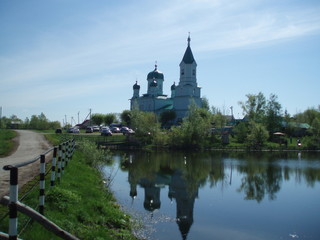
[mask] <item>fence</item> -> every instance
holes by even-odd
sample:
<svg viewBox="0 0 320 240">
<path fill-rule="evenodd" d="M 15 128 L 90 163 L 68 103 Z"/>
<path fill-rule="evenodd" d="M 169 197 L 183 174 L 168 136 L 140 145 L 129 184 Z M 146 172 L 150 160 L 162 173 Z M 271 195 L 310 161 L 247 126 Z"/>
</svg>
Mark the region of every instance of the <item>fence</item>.
<svg viewBox="0 0 320 240">
<path fill-rule="evenodd" d="M 46 156 L 52 153 L 51 167 L 48 172 L 51 171 L 50 186 L 54 187 L 56 180 L 60 181 L 62 175 L 66 166 L 67 166 L 73 155 L 75 147 L 75 140 L 73 139 L 62 143 L 58 146 L 53 147 L 33 160 L 14 165 L 7 165 L 2 168 L 5 170 L 10 171 L 10 182 L 9 197 L 6 196 L 1 199 L 2 204 L 8 205 L 9 209 L 9 230 L 8 234 L 0 232 L 0 240 L 5 239 L 14 240 L 18 239 L 18 211 L 37 221 L 50 231 L 62 238 L 75 240 L 76 238 L 53 223 L 44 217 L 45 203 L 45 186 L 46 164 Z M 39 206 L 39 212 L 37 212 L 33 209 L 21 203 L 18 199 L 18 169 L 38 161 L 40 160 L 40 172 Z M 25 197 L 24 195 L 21 199 Z"/>
</svg>

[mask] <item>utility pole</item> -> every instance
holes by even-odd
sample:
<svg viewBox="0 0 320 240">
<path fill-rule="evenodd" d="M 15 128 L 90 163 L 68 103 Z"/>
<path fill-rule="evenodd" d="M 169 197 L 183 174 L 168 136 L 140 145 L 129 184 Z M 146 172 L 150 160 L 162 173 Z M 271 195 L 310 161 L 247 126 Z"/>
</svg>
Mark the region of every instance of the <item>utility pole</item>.
<svg viewBox="0 0 320 240">
<path fill-rule="evenodd" d="M 79 119 L 79 115 L 80 111 L 78 111 L 78 124 L 80 124 Z"/>
<path fill-rule="evenodd" d="M 233 106 L 231 106 L 230 109 L 231 109 L 231 113 L 232 119 L 234 118 L 233 115 Z"/>
</svg>

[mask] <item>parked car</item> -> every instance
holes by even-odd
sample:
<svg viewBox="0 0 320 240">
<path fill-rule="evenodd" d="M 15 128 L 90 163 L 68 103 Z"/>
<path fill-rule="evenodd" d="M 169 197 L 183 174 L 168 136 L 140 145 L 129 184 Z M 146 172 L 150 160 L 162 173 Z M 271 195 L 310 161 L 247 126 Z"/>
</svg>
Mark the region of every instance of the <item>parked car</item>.
<svg viewBox="0 0 320 240">
<path fill-rule="evenodd" d="M 101 130 L 101 136 L 112 136 L 112 133 L 110 129 L 106 127 L 103 127 Z"/>
<path fill-rule="evenodd" d="M 124 134 L 122 135 L 134 134 L 135 132 L 131 129 L 127 127 L 122 127 L 120 131 L 122 131 L 120 132 Z"/>
<path fill-rule="evenodd" d="M 123 126 L 122 128 L 121 126 L 120 132 L 123 133 L 127 132 L 129 129 L 128 127 Z"/>
<path fill-rule="evenodd" d="M 120 129 L 117 127 L 111 127 L 110 129 L 112 133 L 120 133 Z"/>
<path fill-rule="evenodd" d="M 86 129 L 86 133 L 93 133 L 93 128 L 91 127 L 87 127 Z"/>
<path fill-rule="evenodd" d="M 70 128 L 66 131 L 69 133 L 80 133 L 80 130 L 77 128 Z"/>
<path fill-rule="evenodd" d="M 80 133 L 80 132 L 79 128 L 74 128 L 73 131 L 73 133 Z"/>
<path fill-rule="evenodd" d="M 59 128 L 55 130 L 55 133 L 59 134 L 57 133 L 62 133 L 62 129 L 60 128 Z"/>
<path fill-rule="evenodd" d="M 99 132 L 100 131 L 100 127 L 98 126 L 92 126 L 93 130 L 93 132 Z"/>
</svg>

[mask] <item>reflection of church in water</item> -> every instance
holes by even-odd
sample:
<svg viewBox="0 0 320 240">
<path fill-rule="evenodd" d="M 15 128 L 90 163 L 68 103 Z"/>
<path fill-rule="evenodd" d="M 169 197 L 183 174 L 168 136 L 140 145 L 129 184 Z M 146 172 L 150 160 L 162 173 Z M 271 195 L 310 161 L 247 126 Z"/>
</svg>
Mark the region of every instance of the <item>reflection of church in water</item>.
<svg viewBox="0 0 320 240">
<path fill-rule="evenodd" d="M 187 187 L 187 183 L 185 179 L 184 179 L 180 170 L 175 170 L 170 174 L 165 174 L 157 173 L 152 180 L 146 178 L 142 178 L 137 181 L 134 181 L 131 171 L 129 169 L 130 196 L 134 199 L 137 195 L 137 185 L 139 185 L 143 188 L 145 193 L 144 198 L 144 208 L 149 211 L 152 212 L 157 209 L 160 209 L 161 204 L 160 195 L 161 187 L 162 189 L 165 185 L 169 186 L 168 197 L 172 202 L 174 198 L 176 202 L 176 220 L 183 239 L 187 239 L 187 236 L 191 227 L 193 223 L 193 214 L 195 198 L 199 197 L 198 196 L 198 189 L 192 192 L 188 191 Z"/>
</svg>

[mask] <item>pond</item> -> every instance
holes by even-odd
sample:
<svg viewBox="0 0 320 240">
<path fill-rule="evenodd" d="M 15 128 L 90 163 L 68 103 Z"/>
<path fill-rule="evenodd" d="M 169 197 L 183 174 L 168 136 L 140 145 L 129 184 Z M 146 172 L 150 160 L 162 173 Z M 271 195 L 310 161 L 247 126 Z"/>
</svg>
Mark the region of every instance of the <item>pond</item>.
<svg viewBox="0 0 320 240">
<path fill-rule="evenodd" d="M 306 240 L 320 239 L 320 152 L 250 152 L 204 152 L 200 153 L 180 152 L 149 152 L 133 151 L 131 152 L 115 152 L 112 161 L 103 168 L 104 175 L 112 181 L 110 186 L 119 204 L 123 206 L 124 210 L 134 217 L 138 223 L 135 231 L 138 236 L 145 239 L 162 240 L 196 239 L 207 240 L 237 239 L 241 240 L 300 239 Z"/>
</svg>

